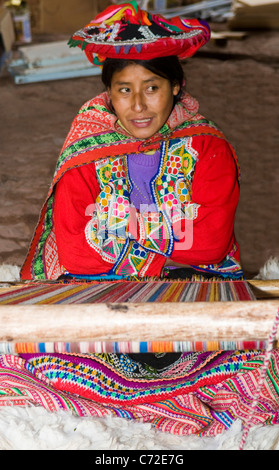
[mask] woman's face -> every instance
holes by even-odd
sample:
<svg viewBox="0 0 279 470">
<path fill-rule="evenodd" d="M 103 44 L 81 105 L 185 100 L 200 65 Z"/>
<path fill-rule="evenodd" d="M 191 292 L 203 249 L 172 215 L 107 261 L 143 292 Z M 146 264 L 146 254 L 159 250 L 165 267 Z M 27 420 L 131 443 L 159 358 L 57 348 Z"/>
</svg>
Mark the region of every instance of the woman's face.
<svg viewBox="0 0 279 470">
<path fill-rule="evenodd" d="M 167 120 L 172 110 L 174 97 L 179 93 L 180 89 L 179 84 L 172 86 L 168 80 L 157 75 L 140 65 L 136 64 L 131 64 L 120 71 L 116 71 L 113 75 L 110 87 L 108 91 L 111 101 L 117 116 L 121 123 L 130 134 L 137 138 L 146 139 L 155 134 L 164 124 Z"/>
</svg>

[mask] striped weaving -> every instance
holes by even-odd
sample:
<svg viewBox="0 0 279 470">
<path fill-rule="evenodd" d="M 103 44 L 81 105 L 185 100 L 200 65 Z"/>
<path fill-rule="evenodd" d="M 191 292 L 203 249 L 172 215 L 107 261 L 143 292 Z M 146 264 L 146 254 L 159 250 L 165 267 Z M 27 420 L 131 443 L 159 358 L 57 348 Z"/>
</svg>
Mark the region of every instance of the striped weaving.
<svg viewBox="0 0 279 470">
<path fill-rule="evenodd" d="M 81 355 L 41 354 L 24 354 L 20 356 L 0 355 L 0 406 L 22 406 L 41 405 L 50 411 L 67 410 L 78 416 L 100 416 L 110 415 L 149 423 L 157 429 L 168 433 L 182 435 L 216 436 L 229 428 L 238 419 L 245 425 L 253 409 L 253 400 L 260 378 L 260 369 L 264 359 L 264 354 L 256 351 L 215 352 L 184 354 L 174 363 L 162 370 L 151 369 L 125 355 L 117 356 L 100 355 L 92 356 Z M 279 350 L 274 350 L 263 382 L 253 420 L 253 425 L 279 425 L 279 391 L 278 387 L 279 375 Z"/>
<path fill-rule="evenodd" d="M 64 283 L 60 282 L 53 283 L 45 282 L 31 282 L 27 284 L 11 287 L 2 293 L 0 293 L 0 304 L 10 305 L 21 304 L 73 304 L 91 303 L 148 302 L 194 302 L 239 301 L 256 300 L 254 294 L 246 281 L 240 280 L 227 280 L 217 281 L 213 280 L 203 281 L 167 280 L 132 281 L 122 280 L 121 281 L 81 282 Z"/>
<path fill-rule="evenodd" d="M 197 351 L 234 350 L 240 349 L 243 350 L 249 349 L 262 350 L 266 349 L 268 342 L 264 340 L 236 341 L 227 341 L 222 341 L 132 341 L 119 341 L 111 342 L 107 341 L 77 342 L 24 342 L 18 343 L 8 342 L 0 342 L 0 354 L 42 353 L 81 353 L 85 354 L 114 353 L 177 353 Z"/>
</svg>

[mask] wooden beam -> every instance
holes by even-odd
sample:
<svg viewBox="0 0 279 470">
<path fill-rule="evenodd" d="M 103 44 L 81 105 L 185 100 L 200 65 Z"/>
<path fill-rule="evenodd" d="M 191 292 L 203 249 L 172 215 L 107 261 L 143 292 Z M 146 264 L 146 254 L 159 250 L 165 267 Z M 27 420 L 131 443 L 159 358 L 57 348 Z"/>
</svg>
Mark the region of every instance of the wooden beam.
<svg viewBox="0 0 279 470">
<path fill-rule="evenodd" d="M 241 341 L 267 340 L 279 307 L 279 299 L 268 300 L 227 302 L 161 303 L 123 303 L 64 305 L 4 305 L 0 307 L 0 342 L 46 342 L 121 341 Z M 277 342 L 279 336 L 277 331 Z"/>
<path fill-rule="evenodd" d="M 277 298 L 279 299 L 279 279 L 269 280 L 260 280 L 254 279 L 252 280 L 248 280 L 248 284 L 249 284 L 254 294 L 258 300 L 264 299 L 268 299 Z"/>
</svg>

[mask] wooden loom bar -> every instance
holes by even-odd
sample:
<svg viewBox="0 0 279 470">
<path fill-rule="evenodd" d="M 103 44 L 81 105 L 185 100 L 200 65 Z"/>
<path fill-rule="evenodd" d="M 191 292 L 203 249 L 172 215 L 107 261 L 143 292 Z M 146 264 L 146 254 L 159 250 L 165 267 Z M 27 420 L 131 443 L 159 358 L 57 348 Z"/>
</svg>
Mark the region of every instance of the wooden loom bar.
<svg viewBox="0 0 279 470">
<path fill-rule="evenodd" d="M 252 279 L 254 280 L 249 280 L 248 283 L 252 289 L 254 293 L 254 294 L 258 300 L 266 298 L 278 298 L 279 300 L 279 279 L 269 280 L 262 280 Z"/>
<path fill-rule="evenodd" d="M 268 300 L 225 302 L 162 303 L 122 303 L 63 305 L 4 305 L 0 307 L 0 342 L 18 343 L 23 342 L 54 342 L 113 341 L 117 342 L 126 341 L 241 341 L 266 340 L 270 333 L 279 305 L 279 299 Z M 277 332 L 277 342 L 279 339 L 279 332 Z"/>
</svg>

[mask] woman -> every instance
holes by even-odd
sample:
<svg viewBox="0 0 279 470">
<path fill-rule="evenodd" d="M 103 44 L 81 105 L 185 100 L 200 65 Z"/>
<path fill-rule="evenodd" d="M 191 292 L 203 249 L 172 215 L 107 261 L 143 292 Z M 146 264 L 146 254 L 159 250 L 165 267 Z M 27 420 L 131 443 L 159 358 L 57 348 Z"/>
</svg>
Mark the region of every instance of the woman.
<svg viewBox="0 0 279 470">
<path fill-rule="evenodd" d="M 232 149 L 216 126 L 198 114 L 198 103 L 183 90 L 183 71 L 177 56 L 189 57 L 209 39 L 209 26 L 194 20 L 181 20 L 177 18 L 167 22 L 164 18 L 144 13 L 133 3 L 110 7 L 71 39 L 70 44 L 82 47 L 91 61 L 102 65 L 102 79 L 107 91 L 83 105 L 74 121 L 61 153 L 56 172 L 29 254 L 22 270 L 22 279 L 56 279 L 62 275 L 92 278 L 103 276 L 140 277 L 149 276 L 189 277 L 198 272 L 207 277 L 214 276 L 237 278 L 243 276 L 239 261 L 239 251 L 233 228 L 239 193 L 237 160 Z"/>
<path fill-rule="evenodd" d="M 61 275 L 90 278 L 161 276 L 188 277 L 198 272 L 206 276 L 242 277 L 238 247 L 233 230 L 234 218 L 239 192 L 237 163 L 233 150 L 213 123 L 208 121 L 198 113 L 198 102 L 183 91 L 183 73 L 177 58 L 189 57 L 210 38 L 208 26 L 195 20 L 166 19 L 140 11 L 135 2 L 118 6 L 109 7 L 84 29 L 74 35 L 70 44 L 82 47 L 92 63 L 103 66 L 102 78 L 107 91 L 83 105 L 76 117 L 62 150 L 54 177 L 22 274 L 23 279 L 58 279 Z M 67 408 L 82 416 L 112 414 L 149 422 L 158 428 L 171 433 L 213 436 L 225 430 L 238 418 L 245 422 L 253 410 L 253 397 L 258 379 L 258 369 L 265 357 L 256 351 L 219 351 L 167 354 L 162 358 L 155 355 L 97 354 L 63 354 L 25 353 L 18 356 L 0 356 L 1 368 L 16 377 L 16 385 L 9 390 L 7 384 L 1 401 L 8 401 L 19 391 L 21 403 L 39 402 L 42 393 L 44 406 L 50 409 Z M 253 423 L 278 423 L 278 391 L 269 383 L 261 397 L 261 405 Z"/>
</svg>

